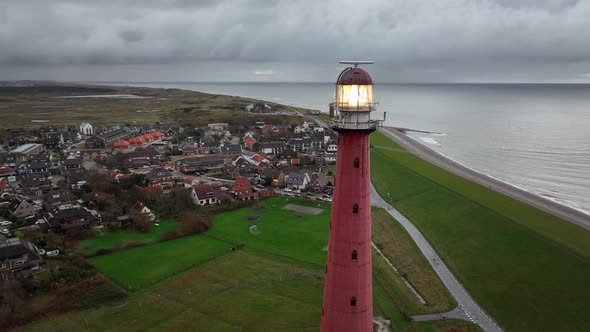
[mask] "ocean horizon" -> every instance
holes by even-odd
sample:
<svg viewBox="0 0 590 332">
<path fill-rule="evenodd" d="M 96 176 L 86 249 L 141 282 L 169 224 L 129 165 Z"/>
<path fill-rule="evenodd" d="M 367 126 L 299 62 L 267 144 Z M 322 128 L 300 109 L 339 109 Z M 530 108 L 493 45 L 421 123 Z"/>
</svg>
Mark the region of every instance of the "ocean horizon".
<svg viewBox="0 0 590 332">
<path fill-rule="evenodd" d="M 408 135 L 437 152 L 476 171 L 556 202 L 590 214 L 590 103 L 590 84 L 530 83 L 377 83 L 374 88 L 374 99 L 379 103 L 373 118 L 383 118 L 383 112 L 387 113 L 385 125 L 419 130 L 424 132 L 408 131 Z M 230 82 L 218 83 L 166 82 L 87 82 L 85 83 L 184 89 L 209 93 L 247 97 L 326 112 L 334 94 L 334 83 L 304 83 Z"/>
</svg>

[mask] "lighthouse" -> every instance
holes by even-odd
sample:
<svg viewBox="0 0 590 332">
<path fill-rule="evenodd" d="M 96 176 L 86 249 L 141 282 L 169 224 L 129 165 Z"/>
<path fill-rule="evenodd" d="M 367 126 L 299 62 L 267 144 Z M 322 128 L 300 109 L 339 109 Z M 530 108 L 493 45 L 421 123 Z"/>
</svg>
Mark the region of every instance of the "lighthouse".
<svg viewBox="0 0 590 332">
<path fill-rule="evenodd" d="M 323 299 L 321 332 L 344 331 L 365 332 L 373 331 L 371 248 L 370 172 L 369 145 L 369 136 L 377 127 L 380 121 L 370 120 L 370 113 L 375 110 L 372 98 L 373 81 L 370 75 L 357 66 L 373 62 L 352 62 L 344 61 L 340 63 L 354 65 L 341 72 L 336 83 L 335 102 L 331 105 L 334 112 L 332 127 L 338 134 L 338 138 L 335 183 L 332 204 L 326 273 Z"/>
</svg>

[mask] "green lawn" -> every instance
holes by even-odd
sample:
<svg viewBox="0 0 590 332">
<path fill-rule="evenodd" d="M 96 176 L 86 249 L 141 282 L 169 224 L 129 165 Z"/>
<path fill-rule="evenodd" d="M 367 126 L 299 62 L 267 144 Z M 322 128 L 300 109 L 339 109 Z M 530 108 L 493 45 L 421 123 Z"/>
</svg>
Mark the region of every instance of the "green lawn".
<svg viewBox="0 0 590 332">
<path fill-rule="evenodd" d="M 507 330 L 520 331 L 581 331 L 590 330 L 590 320 L 586 317 L 590 309 L 590 285 L 587 281 L 590 276 L 590 232 L 483 187 L 453 175 L 421 160 L 411 154 L 376 148 L 371 153 L 372 179 L 382 196 L 390 192 L 398 209 L 418 226 L 456 275 L 480 304 Z M 379 132 L 372 135 L 372 145 L 400 148 Z"/>
<path fill-rule="evenodd" d="M 308 269 L 258 256 L 253 253 L 241 250 L 232 252 L 207 262 L 198 267 L 179 274 L 147 289 L 133 293 L 128 299 L 89 310 L 72 312 L 28 326 L 25 331 L 72 331 L 76 330 L 95 331 L 237 331 L 245 330 L 258 331 L 317 331 L 321 314 L 322 290 L 323 286 L 322 271 Z"/>
<path fill-rule="evenodd" d="M 323 202 L 298 200 L 293 198 L 280 196 L 261 202 L 267 208 L 259 210 L 248 208 L 227 212 L 213 216 L 213 227 L 207 235 L 244 243 L 248 247 L 273 253 L 316 264 L 323 267 L 325 263 L 327 254 L 326 248 L 328 239 L 330 212 L 330 205 Z M 325 210 L 317 215 L 308 214 L 285 210 L 281 208 L 290 203 L 322 208 Z M 251 225 L 256 225 L 259 233 L 251 234 L 249 230 Z M 246 220 L 250 216 L 262 216 L 260 220 L 253 221 Z"/>
<path fill-rule="evenodd" d="M 149 243 L 158 241 L 161 234 L 167 231 L 172 230 L 176 227 L 178 223 L 172 220 L 159 221 L 160 226 L 154 226 L 149 233 L 142 233 L 135 231 L 129 230 L 114 232 L 107 232 L 103 235 L 98 234 L 93 237 L 80 242 L 79 245 L 79 250 L 88 254 L 93 254 L 98 250 L 112 248 L 116 246 L 122 246 L 131 241 L 136 242 Z"/>
<path fill-rule="evenodd" d="M 91 258 L 90 262 L 95 265 L 98 269 L 119 284 L 130 290 L 136 290 L 153 284 L 165 278 L 172 276 L 193 266 L 223 254 L 231 248 L 232 244 L 203 236 L 189 236 L 182 238 L 164 242 L 160 242 L 150 245 L 122 251 L 106 255 Z"/>
<path fill-rule="evenodd" d="M 148 288 L 132 293 L 126 300 L 119 300 L 97 308 L 71 312 L 26 326 L 25 331 L 139 331 L 318 331 L 320 324 L 323 282 L 323 269 L 307 268 L 305 263 L 299 264 L 259 255 L 256 250 L 247 250 L 232 251 Z M 404 319 L 387 293 L 377 286 L 375 290 L 375 314 L 393 317 L 396 331 L 428 332 L 433 331 L 473 331 L 477 329 L 465 322 L 447 321 L 443 322 L 411 323 Z M 453 330 L 458 326 L 466 329 Z"/>
<path fill-rule="evenodd" d="M 188 330 L 221 331 L 262 330 L 285 331 L 318 331 L 320 322 L 325 258 L 326 252 L 322 250 L 328 237 L 330 204 L 277 197 L 263 202 L 267 209 L 249 207 L 214 216 L 214 227 L 209 233 L 127 250 L 93 258 L 91 262 L 118 283 L 135 290 L 128 298 L 88 310 L 72 312 L 41 321 L 27 327 L 26 331 L 65 331 L 82 329 L 89 331 L 171 331 Z M 396 221 L 382 210 L 375 208 L 373 220 L 378 242 L 389 259 L 404 271 L 422 294 L 429 300 L 431 306 L 423 307 L 410 297 L 398 274 L 374 264 L 374 273 L 383 281 L 374 283 L 374 314 L 391 318 L 397 331 L 477 331 L 470 323 L 453 321 L 421 323 L 410 323 L 401 311 L 411 314 L 440 311 L 453 306 L 452 301 L 407 234 Z M 302 214 L 281 209 L 288 203 L 325 208 L 319 215 Z M 246 244 L 241 250 L 227 251 L 231 244 L 215 238 Z M 257 224 L 260 233 L 256 235 L 248 233 L 250 224 Z M 253 214 L 264 217 L 256 222 L 244 220 Z M 294 214 L 304 215 L 295 219 Z"/>
</svg>

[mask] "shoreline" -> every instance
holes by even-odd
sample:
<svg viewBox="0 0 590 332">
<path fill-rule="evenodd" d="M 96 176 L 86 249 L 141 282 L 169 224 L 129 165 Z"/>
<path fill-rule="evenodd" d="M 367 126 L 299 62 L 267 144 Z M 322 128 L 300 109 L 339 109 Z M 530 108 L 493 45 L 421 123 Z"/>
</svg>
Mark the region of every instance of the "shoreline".
<svg viewBox="0 0 590 332">
<path fill-rule="evenodd" d="M 523 203 L 530 205 L 581 227 L 590 231 L 590 215 L 584 213 L 576 209 L 566 206 L 512 185 L 508 183 L 478 172 L 452 160 L 447 157 L 424 145 L 393 127 L 382 127 L 380 131 L 395 142 L 399 144 L 409 152 L 445 170 L 515 199 Z"/>
</svg>

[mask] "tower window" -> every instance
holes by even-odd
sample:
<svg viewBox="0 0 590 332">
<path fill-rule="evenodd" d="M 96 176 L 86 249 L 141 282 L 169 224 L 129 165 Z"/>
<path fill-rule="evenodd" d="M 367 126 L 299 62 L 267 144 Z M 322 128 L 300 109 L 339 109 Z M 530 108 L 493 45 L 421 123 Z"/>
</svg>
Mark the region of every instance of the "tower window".
<svg viewBox="0 0 590 332">
<path fill-rule="evenodd" d="M 359 210 L 359 208 L 358 204 L 355 203 L 353 206 L 353 214 L 358 214 Z"/>
<path fill-rule="evenodd" d="M 350 301 L 350 306 L 352 307 L 356 307 L 356 297 L 352 297 Z"/>
<path fill-rule="evenodd" d="M 358 251 L 354 250 L 352 252 L 352 261 L 356 261 L 357 259 L 357 252 Z"/>
<path fill-rule="evenodd" d="M 357 156 L 354 160 L 354 168 L 359 168 L 360 166 L 360 161 L 358 157 Z"/>
</svg>

